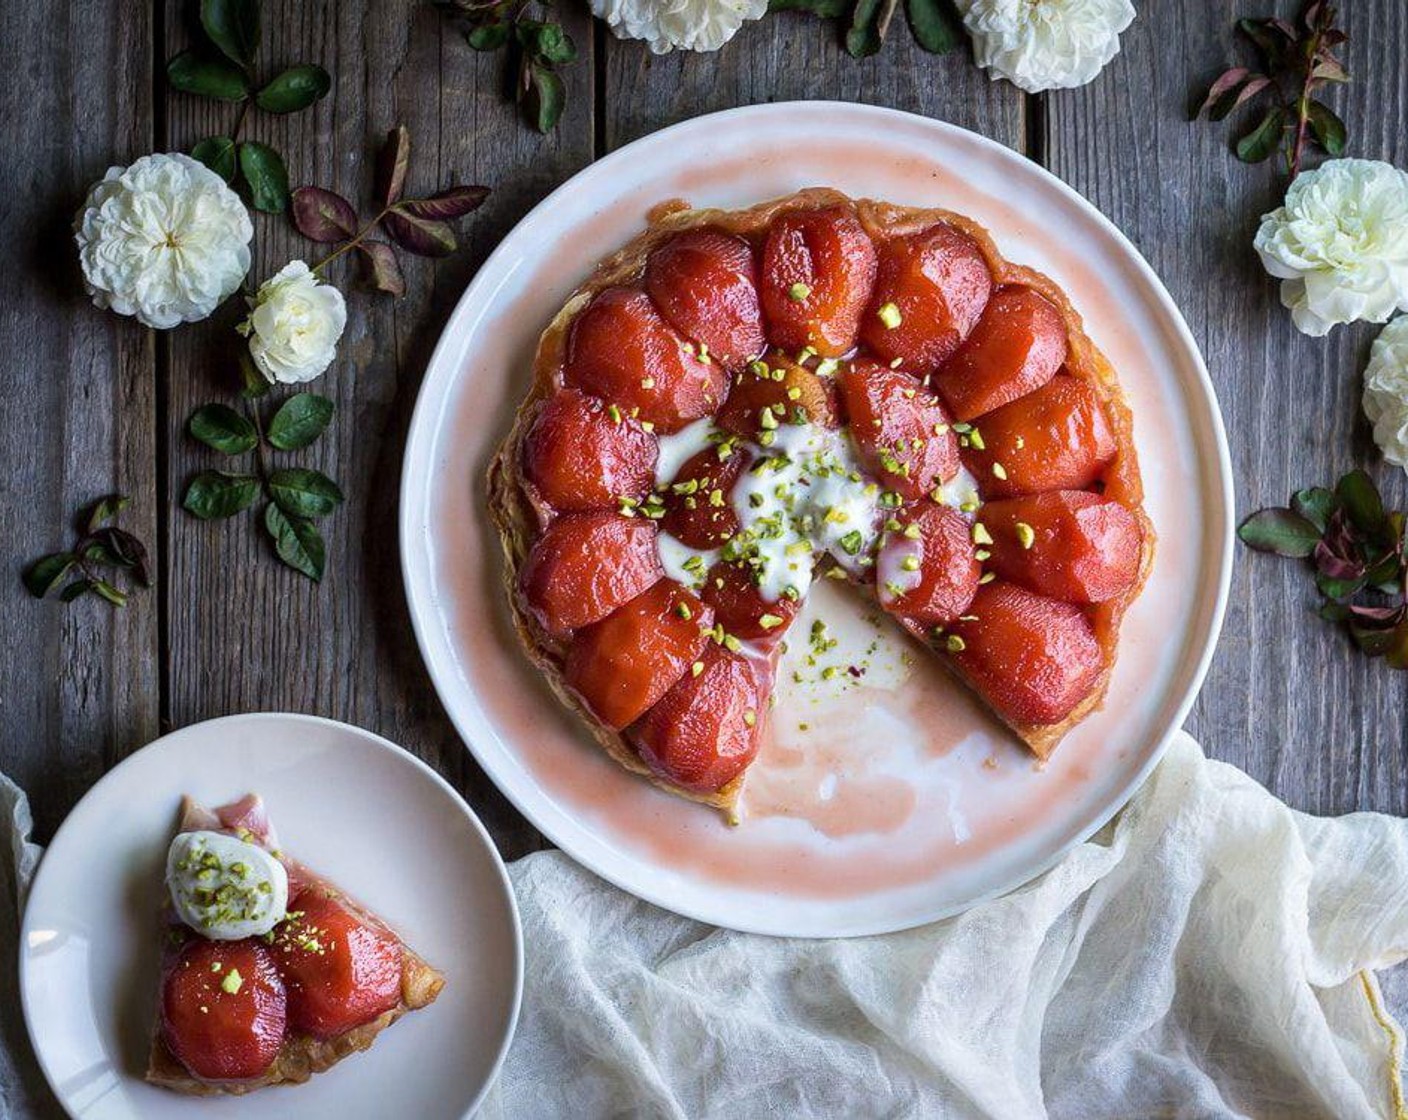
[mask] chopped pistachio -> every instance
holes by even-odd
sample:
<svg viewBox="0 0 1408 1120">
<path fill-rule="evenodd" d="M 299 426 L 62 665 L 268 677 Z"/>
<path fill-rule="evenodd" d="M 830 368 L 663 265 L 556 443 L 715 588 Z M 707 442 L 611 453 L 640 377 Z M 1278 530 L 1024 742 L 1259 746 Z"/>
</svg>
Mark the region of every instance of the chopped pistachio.
<svg viewBox="0 0 1408 1120">
<path fill-rule="evenodd" d="M 972 527 L 972 539 L 974 543 L 981 545 L 989 545 L 993 543 L 993 539 L 986 527 L 982 522 L 975 522 Z"/>
<path fill-rule="evenodd" d="M 902 321 L 902 316 L 896 304 L 892 302 L 887 302 L 878 309 L 877 316 L 883 325 L 888 329 L 898 328 Z"/>
<path fill-rule="evenodd" d="M 1024 522 L 1018 522 L 1015 526 L 1016 535 L 1022 548 L 1028 550 L 1033 547 L 1035 540 L 1035 534 L 1033 528 L 1028 524 Z"/>
<path fill-rule="evenodd" d="M 966 644 L 962 638 L 955 634 L 950 634 L 945 640 L 945 646 L 951 652 L 961 652 L 966 648 Z"/>
<path fill-rule="evenodd" d="M 801 282 L 797 282 L 790 285 L 787 293 L 789 298 L 794 301 L 799 302 L 806 300 L 811 293 L 811 286 Z"/>
</svg>

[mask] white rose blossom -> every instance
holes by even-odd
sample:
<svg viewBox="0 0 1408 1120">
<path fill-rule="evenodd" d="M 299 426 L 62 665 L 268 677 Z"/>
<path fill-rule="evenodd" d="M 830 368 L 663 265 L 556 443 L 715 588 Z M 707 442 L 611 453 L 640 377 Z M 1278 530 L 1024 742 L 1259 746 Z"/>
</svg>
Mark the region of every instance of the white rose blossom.
<svg viewBox="0 0 1408 1120">
<path fill-rule="evenodd" d="M 767 12 L 767 0 L 619 0 L 589 0 L 593 14 L 607 23 L 618 38 L 645 40 L 653 53 L 662 54 L 676 48 L 704 52 L 715 51 L 728 42 L 745 22 L 758 19 Z"/>
<path fill-rule="evenodd" d="M 1081 86 L 1092 80 L 1119 52 L 1119 35 L 1132 23 L 1136 13 L 1130 0 L 956 0 L 966 28 L 972 40 L 976 64 L 991 71 L 991 78 L 1005 78 L 1028 93 Z"/>
<path fill-rule="evenodd" d="M 203 319 L 237 289 L 248 270 L 253 229 L 245 205 L 219 176 L 188 155 L 159 153 L 142 157 L 127 168 L 114 167 L 92 188 L 73 225 L 87 289 L 97 307 L 136 317 L 142 324 L 163 329 Z"/>
<path fill-rule="evenodd" d="M 1359 320 L 1383 323 L 1397 310 L 1408 310 L 1408 174 L 1382 161 L 1339 158 L 1299 175 L 1289 188 L 1283 206 L 1263 216 L 1254 244 L 1268 273 L 1282 280 L 1281 301 L 1291 311 L 1296 327 L 1309 336 L 1324 336 L 1333 325 Z"/>
<path fill-rule="evenodd" d="M 1373 345 L 1364 377 L 1363 409 L 1373 426 L 1374 437 L 1387 462 L 1408 469 L 1408 315 L 1400 315 L 1383 328 Z"/>
<path fill-rule="evenodd" d="M 256 367 L 270 382 L 300 383 L 312 380 L 325 371 L 332 362 L 346 323 L 345 299 L 336 287 L 323 283 L 305 262 L 296 259 L 262 284 L 250 302 L 251 314 L 237 329 L 248 338 L 249 351 Z"/>
</svg>

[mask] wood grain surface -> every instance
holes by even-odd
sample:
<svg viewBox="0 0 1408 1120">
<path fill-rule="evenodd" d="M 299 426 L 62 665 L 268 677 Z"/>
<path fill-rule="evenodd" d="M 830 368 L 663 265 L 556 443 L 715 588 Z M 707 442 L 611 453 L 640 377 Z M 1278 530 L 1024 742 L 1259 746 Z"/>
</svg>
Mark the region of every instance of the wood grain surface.
<svg viewBox="0 0 1408 1120">
<path fill-rule="evenodd" d="M 566 71 L 569 109 L 555 135 L 543 139 L 519 124 L 498 58 L 471 52 L 458 29 L 423 0 L 265 0 L 261 71 L 314 60 L 334 74 L 334 92 L 311 111 L 284 117 L 250 113 L 242 135 L 275 144 L 289 159 L 292 185 L 323 184 L 369 207 L 374 154 L 388 128 L 405 123 L 413 133 L 412 187 L 479 181 L 494 188 L 488 204 L 462 226 L 465 250 L 441 262 L 409 261 L 403 300 L 353 293 L 337 366 L 316 386 L 339 407 L 330 435 L 301 457 L 339 480 L 350 501 L 328 521 L 328 577 L 320 587 L 278 565 L 251 524 L 197 522 L 178 508 L 187 479 L 219 458 L 183 434 L 188 413 L 236 385 L 232 303 L 210 323 L 162 335 L 89 307 L 69 243 L 71 218 L 91 181 L 150 150 L 178 150 L 234 127 L 233 108 L 169 92 L 160 74 L 165 58 L 190 41 L 189 6 L 172 0 L 0 7 L 0 72 L 23 77 L 0 85 L 8 154 L 0 163 L 0 229 L 12 260 L 0 276 L 0 337 L 10 372 L 0 400 L 0 532 L 11 573 L 0 590 L 0 767 L 29 791 L 41 842 L 103 770 L 163 730 L 226 713 L 269 708 L 312 712 L 368 726 L 423 756 L 462 791 L 512 859 L 543 843 L 487 781 L 457 739 L 420 664 L 403 599 L 396 536 L 396 499 L 406 430 L 425 363 L 452 306 L 486 254 L 535 201 L 595 157 L 667 124 L 718 108 L 790 98 L 830 98 L 895 106 L 973 128 L 1045 164 L 1116 221 L 1162 275 L 1206 355 L 1230 433 L 1239 513 L 1286 499 L 1292 490 L 1365 465 L 1398 505 L 1408 500 L 1404 474 L 1379 460 L 1357 402 L 1372 327 L 1340 328 L 1321 341 L 1299 336 L 1250 247 L 1258 215 L 1275 204 L 1285 184 L 1276 166 L 1242 167 L 1229 153 L 1227 127 L 1188 120 L 1189 101 L 1234 55 L 1232 20 L 1277 6 L 1192 0 L 1146 0 L 1117 60 L 1089 87 L 1033 98 L 978 71 L 965 51 L 938 58 L 919 52 L 898 20 L 881 55 L 859 62 L 842 53 L 831 25 L 790 13 L 748 27 L 718 55 L 658 55 L 612 38 L 575 4 L 561 9 L 581 55 Z M 1242 766 L 1294 806 L 1317 812 L 1408 811 L 1408 679 L 1354 653 L 1344 635 L 1316 620 L 1310 580 L 1294 565 L 1238 551 L 1227 624 L 1207 685 L 1188 724 L 1211 754 Z M 160 582 L 120 612 L 88 599 L 69 607 L 29 600 L 17 577 L 27 560 L 65 545 L 74 508 L 115 488 L 135 497 L 123 520 L 155 546 Z M 1350 154 L 1408 164 L 1408 10 L 1401 0 L 1359 0 L 1345 6 L 1351 85 L 1329 96 L 1350 126 Z M 256 277 L 316 250 L 280 218 L 256 215 Z M 1390 992 L 1408 1004 L 1408 985 L 1392 976 Z"/>
</svg>

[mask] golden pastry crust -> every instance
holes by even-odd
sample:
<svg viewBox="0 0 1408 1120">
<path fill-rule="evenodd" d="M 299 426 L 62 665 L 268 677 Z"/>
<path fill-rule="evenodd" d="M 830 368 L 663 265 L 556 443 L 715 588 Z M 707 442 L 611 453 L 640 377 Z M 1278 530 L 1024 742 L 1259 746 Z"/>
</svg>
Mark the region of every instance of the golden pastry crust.
<svg viewBox="0 0 1408 1120">
<path fill-rule="evenodd" d="M 974 239 L 987 262 L 995 284 L 1026 284 L 1050 300 L 1062 313 L 1068 332 L 1067 372 L 1091 385 L 1104 404 L 1119 450 L 1103 472 L 1104 493 L 1127 506 L 1140 522 L 1144 542 L 1138 579 L 1123 597 L 1085 609 L 1105 654 L 1106 668 L 1087 698 L 1060 723 L 1043 725 L 1003 722 L 1039 757 L 1046 758 L 1068 731 L 1103 703 L 1115 660 L 1119 628 L 1124 612 L 1139 594 L 1152 566 L 1156 535 L 1142 505 L 1143 489 L 1134 443 L 1132 413 L 1114 370 L 1084 332 L 1083 321 L 1060 286 L 1040 272 L 1006 261 L 983 225 L 949 210 L 906 207 L 865 199 L 855 200 L 830 188 L 810 188 L 742 210 L 692 209 L 683 201 L 666 202 L 653 209 L 646 229 L 602 263 L 574 293 L 541 335 L 534 363 L 533 378 L 509 434 L 489 467 L 487 481 L 489 512 L 501 541 L 505 559 L 504 584 L 521 644 L 561 701 L 581 718 L 599 744 L 617 763 L 677 795 L 716 807 L 735 819 L 743 775 L 715 793 L 702 793 L 679 786 L 655 773 L 640 759 L 625 735 L 603 724 L 564 682 L 564 645 L 540 626 L 519 591 L 519 573 L 532 544 L 553 515 L 522 471 L 524 441 L 542 403 L 562 388 L 568 331 L 576 316 L 596 294 L 609 287 L 639 283 L 649 252 L 666 239 L 684 230 L 706 228 L 733 233 L 757 244 L 775 217 L 783 211 L 841 206 L 852 209 L 873 240 L 918 232 L 945 221 Z M 935 648 L 921 628 L 895 620 L 961 679 L 962 675 L 941 647 Z"/>
</svg>

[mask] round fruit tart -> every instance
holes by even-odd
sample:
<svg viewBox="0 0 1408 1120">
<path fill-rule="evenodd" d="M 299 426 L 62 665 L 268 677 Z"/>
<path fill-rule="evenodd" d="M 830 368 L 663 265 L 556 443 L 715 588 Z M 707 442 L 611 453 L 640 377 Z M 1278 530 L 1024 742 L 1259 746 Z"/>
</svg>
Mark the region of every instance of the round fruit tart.
<svg viewBox="0 0 1408 1120">
<path fill-rule="evenodd" d="M 542 334 L 526 400 L 489 473 L 490 509 L 505 548 L 509 596 L 526 651 L 615 761 L 673 792 L 734 812 L 747 769 L 759 751 L 784 638 L 815 578 L 841 579 L 875 601 L 1040 757 L 1102 702 L 1116 655 L 1119 623 L 1150 567 L 1155 536 L 1144 512 L 1130 413 L 1112 368 L 1091 343 L 1063 291 L 1046 276 L 1004 260 L 981 225 L 949 211 L 907 208 L 814 188 L 740 212 L 661 206 L 647 230 L 598 267 Z"/>
</svg>

